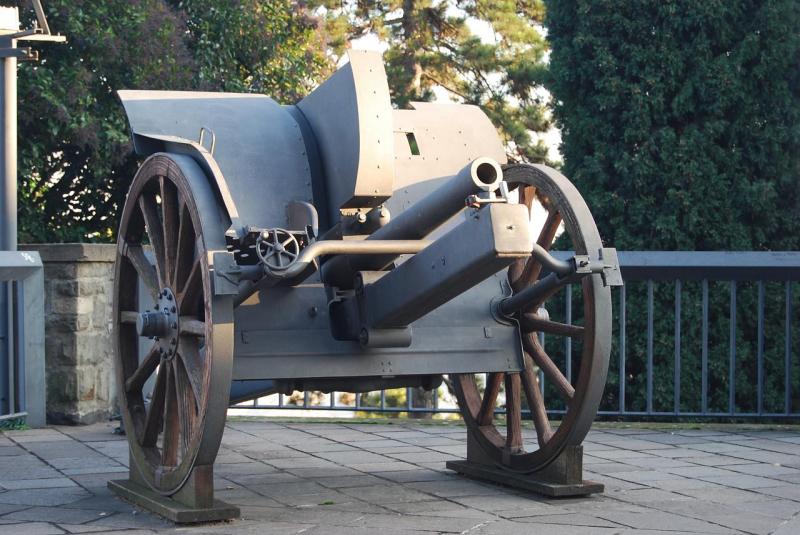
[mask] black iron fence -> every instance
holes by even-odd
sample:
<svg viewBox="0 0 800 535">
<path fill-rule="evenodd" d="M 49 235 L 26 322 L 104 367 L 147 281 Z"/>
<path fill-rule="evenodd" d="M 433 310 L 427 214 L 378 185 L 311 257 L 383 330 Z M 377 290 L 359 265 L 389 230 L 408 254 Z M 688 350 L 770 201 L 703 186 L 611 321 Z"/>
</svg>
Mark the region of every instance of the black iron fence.
<svg viewBox="0 0 800 535">
<path fill-rule="evenodd" d="M 607 417 L 715 418 L 795 418 L 800 416 L 800 324 L 796 312 L 800 306 L 800 252 L 653 252 L 633 251 L 618 253 L 625 285 L 614 289 L 613 345 L 608 381 L 600 414 Z M 236 406 L 243 408 L 256 408 L 401 413 L 458 413 L 445 382 L 433 395 L 412 388 L 349 396 L 339 393 L 297 392 L 290 396 L 276 395 Z M 580 367 L 579 350 L 570 338 L 541 340 L 570 381 Z M 581 322 L 580 292 L 568 287 L 561 300 L 548 305 L 551 318 L 570 324 Z M 565 411 L 554 389 L 539 375 L 550 415 L 556 416 Z M 571 255 L 564 251 L 555 255 L 565 258 Z"/>
</svg>

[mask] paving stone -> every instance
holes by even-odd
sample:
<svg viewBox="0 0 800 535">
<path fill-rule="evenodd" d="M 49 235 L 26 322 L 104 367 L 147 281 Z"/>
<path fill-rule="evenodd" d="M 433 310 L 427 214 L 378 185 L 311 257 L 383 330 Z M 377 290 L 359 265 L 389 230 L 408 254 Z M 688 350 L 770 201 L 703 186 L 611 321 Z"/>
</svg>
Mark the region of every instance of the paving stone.
<svg viewBox="0 0 800 535">
<path fill-rule="evenodd" d="M 751 511 L 743 511 L 739 508 L 721 504 L 710 504 L 694 501 L 689 502 L 675 502 L 656 505 L 660 509 L 664 509 L 677 514 L 690 517 L 709 522 L 735 530 L 739 530 L 760 535 L 766 535 L 772 532 L 782 520 L 778 517 L 764 515 Z"/>
<path fill-rule="evenodd" d="M 357 475 L 333 476 L 327 477 L 314 477 L 313 481 L 323 486 L 330 488 L 337 488 L 356 487 L 374 485 L 385 483 L 386 482 L 374 476 L 360 473 Z"/>
<path fill-rule="evenodd" d="M 432 463 L 442 463 L 451 460 L 455 460 L 459 458 L 457 457 L 439 452 L 429 451 L 417 453 L 389 453 L 387 456 L 398 460 L 415 464 Z"/>
<path fill-rule="evenodd" d="M 2 525 L 2 531 L 3 535 L 52 535 L 65 533 L 65 531 L 51 524 L 43 522 L 27 522 L 25 523 Z"/>
<path fill-rule="evenodd" d="M 671 468 L 665 469 L 670 473 L 682 476 L 696 478 L 718 477 L 731 476 L 736 476 L 736 473 L 726 469 L 706 466 L 694 466 L 696 467 Z"/>
<path fill-rule="evenodd" d="M 511 494 L 504 494 L 499 490 L 497 494 L 491 495 L 452 497 L 451 500 L 471 508 L 494 513 L 499 515 L 504 512 L 508 512 L 510 517 L 529 516 L 537 514 L 555 514 L 557 511 L 553 506 L 530 497 Z"/>
<path fill-rule="evenodd" d="M 655 510 L 647 510 L 646 512 L 636 513 L 609 511 L 596 513 L 599 517 L 633 529 L 645 529 L 679 531 L 683 531 L 699 533 L 730 533 L 730 529 L 719 525 L 689 517 Z"/>
<path fill-rule="evenodd" d="M 9 504 L 0 503 L 0 517 L 6 514 L 23 509 L 27 508 L 27 505 Z"/>
<path fill-rule="evenodd" d="M 407 484 L 407 487 L 423 492 L 437 496 L 447 497 L 462 496 L 493 495 L 498 492 L 498 488 L 493 485 L 486 485 L 473 481 L 456 479 L 445 480 L 422 482 L 415 482 Z"/>
<path fill-rule="evenodd" d="M 14 445 L 0 445 L 0 457 L 8 457 L 26 455 L 29 453 L 21 447 Z"/>
<path fill-rule="evenodd" d="M 532 523 L 523 523 L 504 520 L 487 521 L 474 527 L 469 533 L 483 535 L 529 535 L 532 533 L 545 533 L 549 535 L 612 535 L 618 532 L 620 528 L 608 528 L 589 526 L 576 526 L 552 524 L 543 525 L 541 528 L 536 528 Z"/>
<path fill-rule="evenodd" d="M 634 483 L 647 484 L 664 480 L 670 480 L 681 479 L 684 477 L 677 474 L 669 473 L 653 470 L 638 470 L 636 471 L 627 471 L 615 472 L 613 475 L 614 478 L 620 479 Z"/>
<path fill-rule="evenodd" d="M 372 528 L 359 528 L 350 526 L 342 527 L 316 526 L 306 531 L 303 531 L 303 535 L 375 535 L 375 530 Z M 432 535 L 429 531 L 384 528 L 380 530 L 380 535 Z"/>
<path fill-rule="evenodd" d="M 466 533 L 476 525 L 475 519 L 466 519 L 409 515 L 387 514 L 366 514 L 353 521 L 350 525 L 357 527 L 371 527 L 377 531 L 381 531 L 386 528 L 398 529 L 417 530 L 440 533 Z"/>
<path fill-rule="evenodd" d="M 302 478 L 311 479 L 315 479 L 318 477 L 342 477 L 364 475 L 360 472 L 348 467 L 332 464 L 331 465 L 322 467 L 300 468 L 291 468 L 291 467 L 283 469 L 287 472 Z"/>
<path fill-rule="evenodd" d="M 433 499 L 430 501 L 421 501 L 401 503 L 382 504 L 382 507 L 387 510 L 403 514 L 407 514 L 423 516 L 434 516 L 452 518 L 469 518 L 474 519 L 479 518 L 483 519 L 492 518 L 496 518 L 496 515 L 478 510 L 469 508 L 454 502 L 441 499 Z"/>
<path fill-rule="evenodd" d="M 800 501 L 800 486 L 796 485 L 781 485 L 779 486 L 762 488 L 752 489 L 756 492 L 762 494 L 796 501 Z M 0 495 L 0 500 L 2 500 L 2 495 Z"/>
<path fill-rule="evenodd" d="M 765 489 L 745 490 L 725 487 L 718 485 L 714 489 L 710 491 L 706 488 L 694 489 L 682 489 L 675 492 L 703 501 L 712 503 L 735 504 L 750 503 L 754 501 L 765 501 L 777 498 L 775 496 L 759 493 Z"/>
<path fill-rule="evenodd" d="M 8 491 L 0 494 L 0 503 L 36 506 L 55 506 L 70 503 L 90 496 L 89 492 L 81 488 L 74 487 L 72 488 L 28 489 Z"/>
<path fill-rule="evenodd" d="M 5 480 L 0 480 L 0 487 L 4 488 L 8 490 L 25 489 L 50 488 L 54 488 L 73 487 L 77 486 L 75 482 L 68 478 L 64 477 L 57 478 L 25 479 L 7 481 Z"/>
<path fill-rule="evenodd" d="M 787 521 L 781 523 L 771 535 L 797 535 L 800 531 L 800 517 L 796 516 L 791 519 Z"/>
<path fill-rule="evenodd" d="M 323 452 L 315 454 L 323 459 L 326 459 L 335 463 L 348 465 L 359 464 L 394 462 L 392 458 L 373 453 L 360 451 L 346 452 Z"/>
<path fill-rule="evenodd" d="M 393 472 L 413 470 L 420 468 L 412 464 L 400 461 L 393 461 L 391 462 L 356 464 L 348 465 L 352 468 L 361 472 L 379 474 L 383 472 Z"/>
<path fill-rule="evenodd" d="M 544 515 L 525 517 L 514 519 L 518 522 L 527 522 L 542 525 L 554 524 L 574 526 L 608 527 L 608 528 L 621 527 L 620 525 L 598 517 L 577 513 L 569 513 L 567 512 L 562 514 Z"/>
<path fill-rule="evenodd" d="M 348 495 L 373 504 L 383 504 L 430 500 L 431 496 L 424 493 L 397 485 L 373 485 L 371 486 L 344 488 L 340 490 Z"/>
<path fill-rule="evenodd" d="M 466 454 L 464 426 L 421 425 L 414 422 L 383 425 L 229 421 L 215 471 L 216 496 L 242 507 L 243 520 L 177 529 L 111 495 L 106 481 L 124 476 L 128 443 L 110 434 L 111 425 L 17 434 L 19 443 L 0 433 L 0 450 L 10 448 L 13 454 L 0 455 L 0 476 L 21 488 L 0 491 L 0 534 L 6 535 L 8 526 L 45 527 L 55 532 L 186 533 L 190 535 L 316 533 L 427 533 L 468 533 L 627 534 L 732 533 L 739 529 L 759 535 L 778 528 L 778 533 L 795 533 L 793 521 L 800 512 L 800 435 L 789 433 L 738 433 L 725 431 L 612 428 L 592 431 L 585 445 L 585 476 L 606 483 L 605 495 L 582 498 L 550 500 L 463 478 L 445 469 L 444 460 Z M 41 522 L 52 515 L 69 520 Z M 86 519 L 99 511 L 107 517 Z M 67 479 L 62 472 L 77 471 Z M 63 484 L 69 487 L 39 488 Z M 30 523 L 14 516 L 32 518 Z"/>
<path fill-rule="evenodd" d="M 99 495 L 93 495 L 87 498 L 59 506 L 61 508 L 67 508 L 88 509 L 111 513 L 112 512 L 132 513 L 135 509 L 132 505 L 106 490 L 105 494 Z"/>
<path fill-rule="evenodd" d="M 615 494 L 615 498 L 637 504 L 649 504 L 655 502 L 688 501 L 693 501 L 692 498 L 682 494 L 654 488 L 647 488 L 643 489 L 636 489 L 624 491 Z"/>
<path fill-rule="evenodd" d="M 58 507 L 33 507 L 23 510 L 8 514 L 3 518 L 17 520 L 42 521 L 59 523 L 82 524 L 109 515 L 104 511 L 81 509 L 74 509 Z"/>
<path fill-rule="evenodd" d="M 680 459 L 688 463 L 704 466 L 718 467 L 721 468 L 731 467 L 738 465 L 753 464 L 752 460 L 738 458 L 722 455 L 707 454 L 699 457 L 689 457 Z"/>
<path fill-rule="evenodd" d="M 72 524 L 58 523 L 57 526 L 62 529 L 69 533 L 90 533 L 101 532 L 108 533 L 107 527 L 99 526 Z"/>
<path fill-rule="evenodd" d="M 107 531 L 118 530 L 136 529 L 149 530 L 162 530 L 174 528 L 174 524 L 155 515 L 144 512 L 135 511 L 132 513 L 119 513 L 101 518 L 86 524 L 93 527 L 96 526 L 104 527 Z"/>
<path fill-rule="evenodd" d="M 741 475 L 719 476 L 713 476 L 701 477 L 700 479 L 730 487 L 748 490 L 771 487 L 776 486 L 776 480 L 755 476 L 740 474 Z"/>
<path fill-rule="evenodd" d="M 249 485 L 249 489 L 263 495 L 272 497 L 296 495 L 309 494 L 314 494 L 328 490 L 314 481 L 302 480 L 287 482 L 279 482 L 263 485 Z"/>
<path fill-rule="evenodd" d="M 454 473 L 443 473 L 438 471 L 423 469 L 416 467 L 412 467 L 412 469 L 400 471 L 382 472 L 378 474 L 380 478 L 402 483 L 430 481 L 449 480 L 453 477 Z"/>
<path fill-rule="evenodd" d="M 756 476 L 772 477 L 782 475 L 800 475 L 800 470 L 794 468 L 783 466 L 778 464 L 757 463 L 753 464 L 747 464 L 732 466 L 730 470 Z"/>
</svg>

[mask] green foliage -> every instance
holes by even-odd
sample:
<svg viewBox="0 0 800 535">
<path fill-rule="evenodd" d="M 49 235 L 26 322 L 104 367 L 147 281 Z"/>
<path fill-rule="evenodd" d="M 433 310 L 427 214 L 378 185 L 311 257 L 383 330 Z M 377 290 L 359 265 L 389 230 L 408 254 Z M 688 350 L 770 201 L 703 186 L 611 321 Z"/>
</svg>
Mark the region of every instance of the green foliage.
<svg viewBox="0 0 800 535">
<path fill-rule="evenodd" d="M 43 46 L 41 63 L 21 65 L 19 69 L 19 204 L 20 241 L 60 241 L 111 240 L 116 225 L 115 217 L 136 167 L 130 153 L 127 124 L 115 91 L 122 88 L 183 89 L 191 87 L 194 72 L 191 58 L 182 42 L 185 24 L 159 0 L 93 2 L 89 0 L 57 0 L 46 3 L 51 28 L 69 36 L 68 44 Z"/>
<path fill-rule="evenodd" d="M 548 46 L 537 27 L 544 17 L 543 6 L 540 0 L 489 2 L 478 0 L 459 1 L 397 0 L 387 2 L 323 1 L 311 3 L 326 8 L 325 31 L 335 53 L 340 54 L 355 39 L 372 33 L 389 46 L 384 56 L 393 102 L 399 108 L 407 107 L 409 101 L 428 101 L 434 98 L 433 87 L 442 86 L 458 101 L 479 105 L 500 128 L 512 158 L 540 162 L 546 160 L 547 146 L 533 138 L 529 132 L 545 132 L 550 125 L 542 94 L 536 90 L 547 68 L 543 60 Z M 483 42 L 470 25 L 484 26 L 493 37 L 491 42 Z"/>
<path fill-rule="evenodd" d="M 161 0 L 112 0 L 101 2 L 86 0 L 51 0 L 45 4 L 51 28 L 67 36 L 68 44 L 44 46 L 39 64 L 22 64 L 19 70 L 19 173 L 20 241 L 112 241 L 117 227 L 116 217 L 138 164 L 131 153 L 127 123 L 115 92 L 120 89 L 154 89 L 265 92 L 280 100 L 292 100 L 306 91 L 309 85 L 327 66 L 323 47 L 314 29 L 314 19 L 287 0 L 269 3 L 246 0 L 231 2 L 188 0 L 181 2 Z M 32 13 L 28 8 L 27 28 Z"/>
<path fill-rule="evenodd" d="M 307 11 L 288 0 L 266 2 L 259 0 L 239 0 L 235 2 L 221 2 L 217 0 L 171 0 L 171 4 L 183 11 L 190 32 L 189 45 L 199 70 L 198 86 L 210 90 L 234 92 L 253 92 L 264 93 L 281 102 L 293 102 L 303 97 L 330 68 L 324 41 L 317 32 L 318 20 Z"/>
<path fill-rule="evenodd" d="M 550 88 L 556 101 L 554 114 L 562 129 L 564 169 L 588 199 L 604 238 L 620 249 L 710 250 L 719 249 L 791 250 L 800 247 L 800 190 L 797 186 L 800 169 L 800 72 L 798 68 L 800 4 L 792 0 L 761 2 L 750 0 L 695 2 L 652 0 L 628 2 L 568 0 L 548 2 L 546 23 L 552 48 Z"/>
<path fill-rule="evenodd" d="M 760 2 L 745 0 L 698 2 L 645 0 L 640 2 L 566 0 L 546 2 L 548 36 L 552 49 L 549 87 L 554 97 L 556 122 L 562 129 L 564 170 L 585 196 L 606 242 L 622 250 L 797 250 L 800 246 L 800 70 L 797 63 L 800 56 L 800 4 L 791 0 Z M 738 411 L 757 411 L 758 287 L 750 282 L 737 287 L 734 405 Z M 731 355 L 731 288 L 726 281 L 709 286 L 708 407 L 713 411 L 728 411 Z M 674 410 L 675 341 L 674 282 L 658 282 L 653 288 L 653 410 Z M 785 399 L 784 376 L 785 292 L 782 283 L 765 285 L 764 411 L 783 411 Z M 701 410 L 702 298 L 700 283 L 686 283 L 682 289 L 681 410 Z M 645 410 L 646 366 L 648 356 L 646 284 L 636 282 L 627 288 L 626 402 L 628 410 Z M 605 408 L 617 408 L 618 362 L 612 362 Z M 797 385 L 797 369 L 789 379 Z"/>
</svg>

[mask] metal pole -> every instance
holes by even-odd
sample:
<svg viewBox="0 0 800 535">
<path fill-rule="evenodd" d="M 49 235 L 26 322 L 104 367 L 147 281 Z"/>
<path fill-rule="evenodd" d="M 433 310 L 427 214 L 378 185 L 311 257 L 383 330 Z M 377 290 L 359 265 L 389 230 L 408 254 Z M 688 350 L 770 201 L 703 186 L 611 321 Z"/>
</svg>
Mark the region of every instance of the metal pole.
<svg viewBox="0 0 800 535">
<path fill-rule="evenodd" d="M 13 251 L 17 249 L 17 101 L 17 59 L 13 57 L 5 57 L 0 72 L 0 122 L 2 126 L 0 133 L 0 228 L 0 250 Z M 16 39 L 1 39 L 0 48 L 16 48 Z"/>
<path fill-rule="evenodd" d="M 17 245 L 17 90 L 16 84 L 17 62 L 16 57 L 3 57 L 0 72 L 0 251 L 16 251 Z M 12 315 L 9 283 L 0 282 L 0 381 L 10 386 L 6 389 L 0 389 L 6 396 L 0 396 L 0 412 L 14 412 L 11 386 L 14 380 L 12 369 L 13 352 L 11 330 L 11 321 Z M 16 49 L 16 40 L 4 36 L 0 41 L 0 49 Z M 8 20 L 8 26 L 15 26 L 15 16 Z M 16 28 L 4 28 L 3 31 L 18 31 L 18 23 Z"/>
</svg>

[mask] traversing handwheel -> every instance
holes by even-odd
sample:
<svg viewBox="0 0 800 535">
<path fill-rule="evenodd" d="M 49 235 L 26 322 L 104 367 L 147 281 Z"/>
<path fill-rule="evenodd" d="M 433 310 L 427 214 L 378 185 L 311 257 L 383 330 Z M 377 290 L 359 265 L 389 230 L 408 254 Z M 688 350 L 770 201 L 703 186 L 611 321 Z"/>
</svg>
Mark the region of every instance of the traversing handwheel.
<svg viewBox="0 0 800 535">
<path fill-rule="evenodd" d="M 224 233 L 228 222 L 200 168 L 187 156 L 156 154 L 144 162 L 133 181 L 123 211 L 119 230 L 114 291 L 114 339 L 119 400 L 134 466 L 153 489 L 165 495 L 172 494 L 181 488 L 195 466 L 212 464 L 219 447 L 228 403 L 233 350 L 231 297 L 214 295 L 212 277 L 213 251 L 225 249 Z"/>
<path fill-rule="evenodd" d="M 585 437 L 595 416 L 604 390 L 610 353 L 611 313 L 610 289 L 603 285 L 601 275 L 595 274 L 581 279 L 583 312 L 583 324 L 567 324 L 551 321 L 544 311 L 548 300 L 554 298 L 555 293 L 514 316 L 520 326 L 525 366 L 521 373 L 489 373 L 482 391 L 475 374 L 460 374 L 451 376 L 460 409 L 470 432 L 483 450 L 495 463 L 507 469 L 525 473 L 534 472 L 548 466 L 568 445 L 579 445 Z M 577 255 L 596 254 L 602 247 L 602 242 L 588 207 L 572 183 L 555 170 L 541 165 L 516 164 L 504 167 L 505 181 L 519 186 L 520 200 L 530 207 L 534 198 L 539 199 L 547 211 L 547 218 L 538 233 L 537 243 L 549 251 L 561 226 Z M 577 377 L 571 382 L 546 352 L 539 340 L 539 332 L 549 336 L 570 337 L 582 348 Z M 532 256 L 515 262 L 508 270 L 509 283 L 514 293 L 537 282 L 543 266 Z M 537 368 L 556 389 L 566 405 L 566 411 L 556 430 L 551 425 L 538 379 Z M 523 394 L 534 424 L 536 439 L 525 444 L 523 432 L 522 403 Z M 505 433 L 498 429 L 500 421 L 497 415 L 501 388 L 505 391 Z"/>
</svg>

